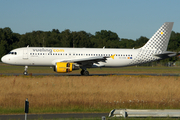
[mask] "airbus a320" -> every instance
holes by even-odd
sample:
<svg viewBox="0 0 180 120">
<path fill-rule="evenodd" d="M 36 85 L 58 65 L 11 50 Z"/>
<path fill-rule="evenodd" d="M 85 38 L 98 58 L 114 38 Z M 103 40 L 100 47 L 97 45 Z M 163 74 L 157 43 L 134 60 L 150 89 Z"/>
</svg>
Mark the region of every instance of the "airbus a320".
<svg viewBox="0 0 180 120">
<path fill-rule="evenodd" d="M 80 73 L 82 75 L 89 75 L 87 68 L 111 67 L 119 67 L 132 66 L 145 63 L 163 59 L 177 55 L 176 54 L 176 53 L 168 51 L 166 51 L 171 33 L 173 25 L 173 22 L 165 22 L 149 40 L 145 45 L 140 48 L 136 49 L 120 49 L 98 48 L 78 48 L 46 47 L 29 47 L 29 46 L 21 48 L 18 48 L 11 51 L 6 55 L 1 58 L 2 62 L 7 64 L 25 66 L 25 69 L 23 73 L 25 75 L 29 74 L 27 73 L 28 66 L 49 66 L 54 67 L 54 71 L 60 73 L 66 73 L 70 72 L 74 70 L 82 69 Z"/>
</svg>

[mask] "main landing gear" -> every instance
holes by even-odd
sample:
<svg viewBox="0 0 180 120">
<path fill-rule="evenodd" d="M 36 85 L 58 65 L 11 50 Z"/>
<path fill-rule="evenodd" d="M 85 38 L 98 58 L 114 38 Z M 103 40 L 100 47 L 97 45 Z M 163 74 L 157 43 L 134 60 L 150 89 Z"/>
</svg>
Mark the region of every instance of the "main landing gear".
<svg viewBox="0 0 180 120">
<path fill-rule="evenodd" d="M 89 72 L 86 70 L 82 69 L 80 73 L 82 74 L 80 75 L 89 76 Z"/>
<path fill-rule="evenodd" d="M 25 69 L 23 73 L 24 75 L 28 75 L 27 68 L 28 70 L 28 66 L 25 66 Z"/>
</svg>

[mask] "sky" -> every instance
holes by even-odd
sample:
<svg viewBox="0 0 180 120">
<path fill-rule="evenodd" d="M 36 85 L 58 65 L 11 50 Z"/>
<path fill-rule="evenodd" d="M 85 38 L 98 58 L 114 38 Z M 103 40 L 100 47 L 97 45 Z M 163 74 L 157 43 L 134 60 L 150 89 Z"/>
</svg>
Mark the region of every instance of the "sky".
<svg viewBox="0 0 180 120">
<path fill-rule="evenodd" d="M 103 30 L 109 30 L 118 34 L 119 38 L 124 38 L 136 40 L 142 36 L 149 38 L 159 29 L 164 22 L 174 22 L 173 31 L 180 33 L 180 0 L 0 0 L 0 28 L 9 27 L 15 33 L 24 34 L 28 32 L 37 31 L 39 30 L 44 31 L 52 31 L 52 29 L 57 29 L 61 32 L 68 28 L 71 31 L 84 31 L 91 34 L 95 35 L 96 32 Z"/>
</svg>

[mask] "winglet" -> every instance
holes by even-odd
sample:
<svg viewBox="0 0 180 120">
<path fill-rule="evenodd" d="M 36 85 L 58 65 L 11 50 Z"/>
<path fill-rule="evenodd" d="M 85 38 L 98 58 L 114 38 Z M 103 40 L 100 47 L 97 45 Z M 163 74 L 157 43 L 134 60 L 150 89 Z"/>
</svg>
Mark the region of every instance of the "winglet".
<svg viewBox="0 0 180 120">
<path fill-rule="evenodd" d="M 116 54 L 113 55 L 109 57 L 113 58 L 111 59 L 114 59 L 114 57 Z"/>
</svg>

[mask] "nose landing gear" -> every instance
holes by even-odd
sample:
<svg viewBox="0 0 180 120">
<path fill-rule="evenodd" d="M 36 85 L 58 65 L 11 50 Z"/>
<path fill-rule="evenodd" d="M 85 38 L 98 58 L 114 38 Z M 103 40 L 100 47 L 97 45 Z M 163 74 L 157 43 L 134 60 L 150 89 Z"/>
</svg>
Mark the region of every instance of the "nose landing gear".
<svg viewBox="0 0 180 120">
<path fill-rule="evenodd" d="M 27 68 L 28 70 L 28 66 L 25 66 L 24 72 L 23 73 L 24 75 L 28 75 Z"/>
</svg>

